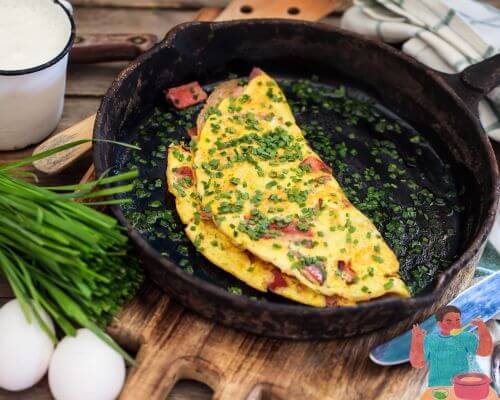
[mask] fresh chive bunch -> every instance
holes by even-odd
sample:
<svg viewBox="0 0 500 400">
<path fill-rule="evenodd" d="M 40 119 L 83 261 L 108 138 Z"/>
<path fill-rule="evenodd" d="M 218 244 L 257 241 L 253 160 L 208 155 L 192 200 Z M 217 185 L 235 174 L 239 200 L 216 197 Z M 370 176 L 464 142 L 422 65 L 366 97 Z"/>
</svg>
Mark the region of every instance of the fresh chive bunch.
<svg viewBox="0 0 500 400">
<path fill-rule="evenodd" d="M 132 363 L 133 359 L 102 331 L 124 302 L 134 294 L 143 277 L 136 258 L 131 254 L 128 239 L 122 228 L 115 219 L 92 208 L 88 204 L 116 204 L 127 200 L 99 201 L 85 204 L 76 200 L 101 198 L 108 195 L 129 192 L 132 188 L 131 184 L 100 188 L 105 184 L 124 182 L 137 177 L 137 171 L 101 178 L 94 182 L 79 185 L 45 188 L 26 182 L 15 176 L 21 172 L 18 168 L 35 160 L 81 143 L 76 142 L 42 154 L 0 167 L 0 270 L 8 280 L 28 320 L 31 313 L 48 335 L 56 342 L 56 337 L 40 316 L 40 309 L 45 310 L 64 334 L 75 335 L 78 326 L 88 328 Z"/>
</svg>

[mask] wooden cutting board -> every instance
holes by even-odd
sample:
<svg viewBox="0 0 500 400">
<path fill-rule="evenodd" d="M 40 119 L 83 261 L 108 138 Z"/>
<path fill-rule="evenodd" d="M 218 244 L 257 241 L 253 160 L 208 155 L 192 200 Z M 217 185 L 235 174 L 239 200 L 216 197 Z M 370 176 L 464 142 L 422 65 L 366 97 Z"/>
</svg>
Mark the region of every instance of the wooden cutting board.
<svg viewBox="0 0 500 400">
<path fill-rule="evenodd" d="M 178 380 L 195 379 L 213 388 L 215 400 L 254 400 L 261 399 L 300 400 L 304 399 L 319 400 L 355 399 L 413 400 L 418 397 L 425 382 L 425 371 L 412 369 L 408 364 L 395 367 L 379 367 L 370 361 L 368 355 L 372 347 L 408 329 L 414 321 L 418 321 L 429 315 L 440 305 L 446 303 L 467 286 L 473 275 L 473 264 L 459 273 L 439 303 L 412 318 L 375 333 L 354 338 L 325 341 L 294 341 L 265 338 L 227 328 L 197 316 L 170 298 L 149 281 L 115 319 L 109 329 L 111 336 L 132 352 L 137 352 L 137 367 L 131 369 L 120 399 L 134 399 L 163 400 Z M 281 1 L 257 0 L 244 2 L 236 0 L 224 11 L 226 19 L 239 18 L 246 13 L 244 6 L 251 4 L 253 13 L 258 12 L 260 6 L 264 6 L 281 16 L 296 15 L 293 6 L 303 12 L 298 3 L 311 7 L 312 1 Z M 91 136 L 93 117 L 65 132 L 71 140 Z M 309 19 L 318 19 L 338 7 L 344 7 L 343 1 L 315 1 L 317 15 L 308 15 Z M 202 20 L 220 19 L 220 10 L 208 9 L 202 11 L 197 19 Z M 82 180 L 89 180 L 93 174 L 92 168 Z M 89 147 L 82 146 L 82 152 L 88 151 Z M 63 137 L 53 139 L 60 144 Z"/>
<path fill-rule="evenodd" d="M 380 367 L 370 361 L 368 355 L 371 348 L 411 327 L 412 323 L 423 319 L 466 287 L 472 278 L 474 268 L 470 265 L 459 273 L 439 303 L 415 316 L 387 329 L 354 338 L 323 341 L 296 341 L 265 338 L 224 327 L 196 315 L 170 298 L 151 283 L 146 284 L 132 302 L 126 306 L 110 327 L 109 332 L 119 343 L 137 353 L 138 366 L 131 369 L 120 399 L 127 400 L 147 399 L 152 400 L 163 400 L 179 379 L 193 379 L 207 384 L 214 392 L 214 400 L 255 400 L 259 399 L 302 400 L 355 400 L 359 399 L 382 400 L 417 400 L 425 382 L 425 371 L 412 369 L 409 364 L 392 367 Z"/>
</svg>

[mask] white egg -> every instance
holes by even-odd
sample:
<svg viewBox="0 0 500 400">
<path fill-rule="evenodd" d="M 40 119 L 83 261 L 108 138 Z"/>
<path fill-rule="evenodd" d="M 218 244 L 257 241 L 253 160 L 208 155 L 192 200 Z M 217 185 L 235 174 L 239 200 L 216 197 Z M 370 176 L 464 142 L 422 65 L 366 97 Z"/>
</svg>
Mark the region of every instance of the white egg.
<svg viewBox="0 0 500 400">
<path fill-rule="evenodd" d="M 56 400 L 112 400 L 118 396 L 124 384 L 126 372 L 124 359 L 93 333 L 87 329 L 79 329 L 75 337 L 65 337 L 57 346 L 52 358 L 49 369 L 49 387 Z"/>
<path fill-rule="evenodd" d="M 47 333 L 42 330 L 32 314 L 30 323 L 26 320 L 18 300 L 11 300 L 0 308 L 0 387 L 10 391 L 17 391 L 26 389 L 36 384 L 46 373 L 54 347 L 53 343 Z M 41 309 L 40 314 L 47 325 L 54 331 L 54 326 L 49 316 Z"/>
</svg>

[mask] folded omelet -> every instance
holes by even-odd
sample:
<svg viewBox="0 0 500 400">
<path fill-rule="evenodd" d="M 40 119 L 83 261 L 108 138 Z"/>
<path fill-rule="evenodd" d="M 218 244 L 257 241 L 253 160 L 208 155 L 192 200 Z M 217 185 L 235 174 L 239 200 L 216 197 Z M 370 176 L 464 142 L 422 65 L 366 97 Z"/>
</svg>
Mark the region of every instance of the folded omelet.
<svg viewBox="0 0 500 400">
<path fill-rule="evenodd" d="M 245 251 L 235 246 L 213 223 L 210 216 L 200 208 L 200 200 L 196 190 L 192 156 L 189 150 L 180 145 L 171 145 L 168 150 L 167 167 L 167 181 L 169 191 L 174 195 L 177 212 L 182 222 L 187 225 L 185 231 L 188 237 L 196 247 L 198 251 L 214 264 L 254 288 L 262 292 L 271 291 L 286 298 L 305 304 L 318 307 L 354 304 L 344 299 L 335 297 L 327 297 L 314 291 L 298 282 L 296 278 L 282 274 L 279 269 L 268 263 L 264 262 Z"/>
<path fill-rule="evenodd" d="M 214 232 L 219 232 L 237 248 L 250 253 L 258 259 L 277 267 L 286 276 L 292 276 L 316 293 L 345 299 L 349 302 L 361 302 L 389 294 L 408 298 L 409 291 L 399 275 L 399 261 L 370 220 L 352 205 L 333 176 L 331 170 L 310 147 L 296 121 L 284 95 L 277 82 L 261 71 L 246 84 L 226 84 L 224 92 L 204 110 L 198 121 L 198 135 L 194 158 L 194 170 L 196 174 L 196 192 L 192 194 L 200 203 L 201 210 L 213 223 Z M 249 276 L 242 280 L 250 282 Z"/>
</svg>

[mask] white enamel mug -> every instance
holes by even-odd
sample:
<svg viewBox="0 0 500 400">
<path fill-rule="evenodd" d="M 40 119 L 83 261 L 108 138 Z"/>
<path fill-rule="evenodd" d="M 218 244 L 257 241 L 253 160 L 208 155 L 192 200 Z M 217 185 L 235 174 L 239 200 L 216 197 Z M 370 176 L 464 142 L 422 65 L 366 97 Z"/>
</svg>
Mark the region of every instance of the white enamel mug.
<svg viewBox="0 0 500 400">
<path fill-rule="evenodd" d="M 71 11 L 71 7 L 66 1 L 52 0 L 39 0 L 53 2 L 54 6 L 61 7 L 69 20 L 71 25 L 71 33 L 67 43 L 63 50 L 52 59 L 46 63 L 21 70 L 0 70 L 0 150 L 10 150 L 19 149 L 40 142 L 50 134 L 56 127 L 61 119 L 64 102 L 68 54 L 75 37 L 75 26 Z M 43 37 L 40 37 L 40 46 L 43 46 Z"/>
</svg>

